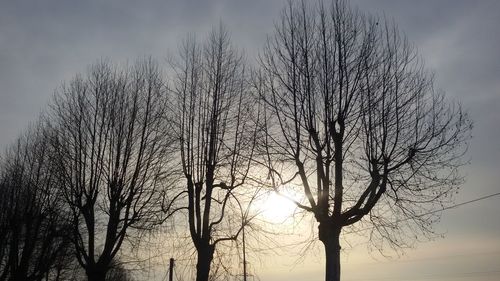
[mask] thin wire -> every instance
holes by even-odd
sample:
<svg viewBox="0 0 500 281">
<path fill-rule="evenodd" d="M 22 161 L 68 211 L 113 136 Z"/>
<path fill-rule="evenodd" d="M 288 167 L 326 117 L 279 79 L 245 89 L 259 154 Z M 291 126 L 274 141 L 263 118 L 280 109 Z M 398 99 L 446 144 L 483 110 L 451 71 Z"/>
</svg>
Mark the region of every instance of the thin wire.
<svg viewBox="0 0 500 281">
<path fill-rule="evenodd" d="M 432 214 L 452 209 L 456 208 L 469 204 L 487 199 L 492 197 L 499 196 L 500 192 L 499 192 L 491 194 L 474 199 L 473 199 L 463 202 L 449 206 L 439 209 L 427 212 L 428 213 L 419 214 L 412 217 L 398 220 L 396 220 L 396 223 L 405 221 L 410 220 L 414 218 L 421 217 Z M 347 234 L 351 234 L 356 233 L 375 228 L 375 226 L 372 226 L 368 227 L 345 233 Z"/>
<path fill-rule="evenodd" d="M 417 215 L 416 217 L 424 216 L 427 215 L 455 208 L 472 203 L 483 200 L 500 195 L 500 191 L 496 193 L 492 194 L 481 197 L 467 201 L 450 206 L 442 208 L 443 209 L 436 210 L 423 214 Z"/>
<path fill-rule="evenodd" d="M 390 260 L 382 261 L 367 262 L 355 263 L 349 263 L 350 266 L 372 265 L 389 264 L 411 263 L 420 262 L 437 261 L 448 260 L 454 258 L 459 258 L 477 256 L 475 257 L 488 256 L 500 256 L 500 251 L 482 251 L 480 252 L 464 253 L 438 256 L 409 259 Z"/>
<path fill-rule="evenodd" d="M 349 278 L 345 280 L 349 281 L 366 280 L 374 281 L 381 280 L 435 280 L 438 278 L 448 278 L 453 277 L 458 278 L 480 276 L 495 276 L 500 275 L 500 270 L 486 270 L 482 271 L 459 272 L 455 273 L 444 273 L 428 274 L 420 276 L 411 277 L 391 276 L 386 276 L 378 278 L 368 278 L 359 279 L 357 278 L 353 279 Z"/>
</svg>

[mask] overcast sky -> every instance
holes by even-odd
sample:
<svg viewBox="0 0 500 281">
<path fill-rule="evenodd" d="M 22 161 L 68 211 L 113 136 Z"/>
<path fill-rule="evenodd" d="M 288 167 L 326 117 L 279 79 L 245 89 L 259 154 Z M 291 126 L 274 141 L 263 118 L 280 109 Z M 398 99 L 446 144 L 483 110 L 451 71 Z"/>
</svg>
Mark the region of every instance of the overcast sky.
<svg viewBox="0 0 500 281">
<path fill-rule="evenodd" d="M 46 106 L 55 88 L 100 58 L 108 58 L 120 63 L 148 54 L 163 61 L 187 33 L 195 33 L 202 37 L 211 27 L 221 21 L 227 25 L 236 44 L 247 51 L 249 61 L 259 51 L 278 16 L 285 1 L 279 0 L 196 1 L 192 0 L 123 1 L 84 1 L 48 0 L 44 1 L 2 0 L 0 4 L 0 146 L 3 150 Z M 500 191 L 500 0 L 351 0 L 361 10 L 393 18 L 400 28 L 417 47 L 428 65 L 436 74 L 436 85 L 452 97 L 460 100 L 474 120 L 473 138 L 468 156 L 472 163 L 464 169 L 468 179 L 457 198 L 458 203 Z M 494 197 L 445 212 L 438 229 L 446 233 L 445 238 L 419 245 L 399 260 L 371 259 L 367 254 L 365 245 L 356 246 L 344 258 L 344 280 L 458 280 L 500 280 L 500 197 Z M 264 281 L 295 280 L 321 280 L 324 276 L 319 253 L 312 253 L 302 262 L 292 268 L 286 257 L 262 264 L 254 262 L 257 273 Z"/>
</svg>

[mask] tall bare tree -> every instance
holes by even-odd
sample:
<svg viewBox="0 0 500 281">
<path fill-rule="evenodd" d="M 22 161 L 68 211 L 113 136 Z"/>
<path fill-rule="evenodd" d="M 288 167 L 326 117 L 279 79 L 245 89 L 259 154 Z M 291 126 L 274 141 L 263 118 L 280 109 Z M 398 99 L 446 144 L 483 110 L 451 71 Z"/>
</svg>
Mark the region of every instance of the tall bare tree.
<svg viewBox="0 0 500 281">
<path fill-rule="evenodd" d="M 0 168 L 0 274 L 0 280 L 41 280 L 50 276 L 57 271 L 57 265 L 66 265 L 71 262 L 71 258 L 67 259 L 62 263 L 57 259 L 61 257 L 68 257 L 66 254 L 70 246 L 67 236 L 69 228 L 67 221 L 67 215 L 61 202 L 62 196 L 57 184 L 50 161 L 51 148 L 48 143 L 49 137 L 48 132 L 43 125 L 37 124 L 21 136 L 5 153 Z"/>
<path fill-rule="evenodd" d="M 231 45 L 227 31 L 222 27 L 212 31 L 204 44 L 199 44 L 192 38 L 185 41 L 181 48 L 179 61 L 173 64 L 176 75 L 174 85 L 175 104 L 174 108 L 177 118 L 175 123 L 178 142 L 178 147 L 184 178 L 185 189 L 179 196 L 187 201 L 188 222 L 190 235 L 197 253 L 196 281 L 208 281 L 211 265 L 217 245 L 222 242 L 236 240 L 246 222 L 244 207 L 239 208 L 239 197 L 246 192 L 248 175 L 255 145 L 256 126 L 251 117 L 255 109 L 255 103 L 252 102 L 245 79 L 245 69 L 242 55 Z"/>
<path fill-rule="evenodd" d="M 57 176 L 72 215 L 72 240 L 78 261 L 85 271 L 89 280 L 104 280 L 107 273 L 129 232 L 134 229 L 146 229 L 162 221 L 162 208 L 164 196 L 165 180 L 169 178 L 168 160 L 169 141 L 167 124 L 164 120 L 166 109 L 165 85 L 157 64 L 149 58 L 133 66 L 121 70 L 105 62 L 98 63 L 92 66 L 86 76 L 79 75 L 59 91 L 55 96 L 49 118 L 55 134 L 51 141 L 55 151 L 54 159 L 57 166 Z"/>
<path fill-rule="evenodd" d="M 432 233 L 431 225 L 440 215 L 429 212 L 440 208 L 449 201 L 461 181 L 458 171 L 472 124 L 460 106 L 446 101 L 443 95 L 434 89 L 432 76 L 426 70 L 416 51 L 394 25 L 383 19 L 365 15 L 341 0 L 333 1 L 312 6 L 305 1 L 297 2 L 290 1 L 277 24 L 274 35 L 269 39 L 261 57 L 262 75 L 257 86 L 266 105 L 267 135 L 264 147 L 271 185 L 278 190 L 285 185 L 300 187 L 303 198 L 295 201 L 298 207 L 313 214 L 318 223 L 318 238 L 324 244 L 326 256 L 326 281 L 340 280 L 340 236 L 343 228 L 359 223 L 372 225 L 370 236 L 374 245 L 382 247 L 386 241 L 392 247 L 403 247 L 413 242 L 412 237 L 422 238 Z"/>
</svg>

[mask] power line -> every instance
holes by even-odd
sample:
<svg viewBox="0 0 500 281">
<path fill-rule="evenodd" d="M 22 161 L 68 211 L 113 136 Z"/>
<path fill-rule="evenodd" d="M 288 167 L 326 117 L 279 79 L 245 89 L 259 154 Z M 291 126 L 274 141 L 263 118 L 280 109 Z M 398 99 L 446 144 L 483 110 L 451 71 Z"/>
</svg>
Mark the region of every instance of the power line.
<svg viewBox="0 0 500 281">
<path fill-rule="evenodd" d="M 387 260 L 383 261 L 364 262 L 346 263 L 351 267 L 361 266 L 380 265 L 385 265 L 408 264 L 423 263 L 435 261 L 448 261 L 451 259 L 457 259 L 466 258 L 470 259 L 474 257 L 485 257 L 489 256 L 492 257 L 496 257 L 500 256 L 500 251 L 479 251 L 481 252 L 463 253 L 457 253 L 455 254 L 426 257 L 417 258 L 411 259 Z"/>
<path fill-rule="evenodd" d="M 481 276 L 485 277 L 488 276 L 500 276 L 500 270 L 486 270 L 482 271 L 458 272 L 441 273 L 427 274 L 419 276 L 408 277 L 400 276 L 388 276 L 372 278 L 361 278 L 363 279 L 356 278 L 352 279 L 352 278 L 345 279 L 349 281 L 366 280 L 374 281 L 383 280 L 389 281 L 390 280 L 399 280 L 397 281 L 406 280 L 435 280 L 439 278 L 467 278 L 467 277 L 471 278 Z"/>
<path fill-rule="evenodd" d="M 481 197 L 467 201 L 463 202 L 453 205 L 445 207 L 444 208 L 428 212 L 428 213 L 421 214 L 416 216 L 417 217 L 423 216 L 447 210 L 452 209 L 465 205 L 476 202 L 480 201 L 493 197 L 500 195 L 500 191 L 496 193 L 492 194 Z"/>
<path fill-rule="evenodd" d="M 491 194 L 459 203 L 439 209 L 430 211 L 422 214 L 420 214 L 407 218 L 396 220 L 395 223 L 404 222 L 402 221 L 412 220 L 410 219 L 421 217 L 440 212 L 448 210 L 457 208 L 462 206 L 480 201 L 494 197 L 500 195 L 500 192 L 499 192 Z M 351 234 L 356 233 L 375 228 L 375 226 L 372 226 L 360 229 L 349 232 L 346 234 Z"/>
</svg>

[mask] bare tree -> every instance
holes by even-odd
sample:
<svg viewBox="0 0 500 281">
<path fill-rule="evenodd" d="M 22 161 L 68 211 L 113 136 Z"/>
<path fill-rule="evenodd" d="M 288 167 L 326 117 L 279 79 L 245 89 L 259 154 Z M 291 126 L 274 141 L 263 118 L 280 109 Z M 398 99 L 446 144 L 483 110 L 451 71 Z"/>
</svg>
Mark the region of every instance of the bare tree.
<svg viewBox="0 0 500 281">
<path fill-rule="evenodd" d="M 180 50 L 180 61 L 172 64 L 176 74 L 174 85 L 176 126 L 175 130 L 178 138 L 178 146 L 184 178 L 185 189 L 179 196 L 187 201 L 188 222 L 190 235 L 197 253 L 196 281 L 208 281 L 216 247 L 222 242 L 236 240 L 246 222 L 245 207 L 240 208 L 239 204 L 245 204 L 252 200 L 242 200 L 248 189 L 247 179 L 255 145 L 256 126 L 251 117 L 256 106 L 251 99 L 245 79 L 245 70 L 242 55 L 230 44 L 228 32 L 221 25 L 220 29 L 212 31 L 204 44 L 200 45 L 192 38 L 185 41 Z"/>
<path fill-rule="evenodd" d="M 274 36 L 270 37 L 261 57 L 261 78 L 256 85 L 266 106 L 267 135 L 263 150 L 267 156 L 270 183 L 278 192 L 283 185 L 300 187 L 304 198 L 294 200 L 298 207 L 313 214 L 318 223 L 318 238 L 324 244 L 326 256 L 326 281 L 340 280 L 340 236 L 344 227 L 369 224 L 370 228 L 362 227 L 358 230 L 370 231 L 370 237 L 376 246 L 390 245 L 395 248 L 410 245 L 415 237 L 419 240 L 432 234 L 431 225 L 440 215 L 431 211 L 438 209 L 448 202 L 462 180 L 457 172 L 470 134 L 471 123 L 461 107 L 447 102 L 441 93 L 434 91 L 432 76 L 424 69 L 424 65 L 416 52 L 394 25 L 382 19 L 365 15 L 341 0 L 334 0 L 329 3 L 320 2 L 317 6 L 308 5 L 306 1 L 296 2 L 290 1 L 277 24 Z"/>
<path fill-rule="evenodd" d="M 78 75 L 55 95 L 49 118 L 55 134 L 51 141 L 55 151 L 54 160 L 57 165 L 57 175 L 66 201 L 71 212 L 72 226 L 71 236 L 78 262 L 86 272 L 89 280 L 104 280 L 107 272 L 112 264 L 129 232 L 135 229 L 147 229 L 163 221 L 162 210 L 166 185 L 165 180 L 169 178 L 168 159 L 169 142 L 167 125 L 164 121 L 166 106 L 165 85 L 157 65 L 149 58 L 131 67 L 120 70 L 105 62 L 98 63 L 91 67 L 87 76 Z"/>
<path fill-rule="evenodd" d="M 0 180 L 0 225 L 0 280 L 41 280 L 48 277 L 53 272 L 57 271 L 57 265 L 66 265 L 71 262 L 71 258 L 60 262 L 58 257 L 64 257 L 69 248 L 67 216 L 61 203 L 61 193 L 58 189 L 50 163 L 50 147 L 47 142 L 49 138 L 46 128 L 38 124 L 18 138 L 17 142 L 8 149 L 2 162 Z"/>
</svg>

